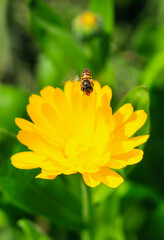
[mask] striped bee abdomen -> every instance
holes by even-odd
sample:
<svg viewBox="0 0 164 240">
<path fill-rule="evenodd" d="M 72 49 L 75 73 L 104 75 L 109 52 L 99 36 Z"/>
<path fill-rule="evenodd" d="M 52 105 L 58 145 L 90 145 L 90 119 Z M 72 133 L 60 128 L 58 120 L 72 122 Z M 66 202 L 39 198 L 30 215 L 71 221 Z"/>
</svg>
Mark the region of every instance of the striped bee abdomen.
<svg viewBox="0 0 164 240">
<path fill-rule="evenodd" d="M 92 78 L 92 77 L 90 69 L 86 68 L 82 71 L 81 76 L 81 80 L 89 79 L 90 81 Z"/>
</svg>

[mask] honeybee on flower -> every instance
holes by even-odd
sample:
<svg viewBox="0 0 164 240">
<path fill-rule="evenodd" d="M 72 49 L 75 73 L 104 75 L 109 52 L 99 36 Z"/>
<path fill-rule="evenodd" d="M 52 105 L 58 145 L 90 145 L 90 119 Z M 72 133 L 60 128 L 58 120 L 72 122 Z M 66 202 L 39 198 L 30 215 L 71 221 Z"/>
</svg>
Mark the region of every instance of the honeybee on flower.
<svg viewBox="0 0 164 240">
<path fill-rule="evenodd" d="M 27 110 L 32 122 L 20 118 L 16 118 L 16 123 L 21 129 L 17 136 L 19 141 L 28 147 L 29 151 L 18 153 L 12 156 L 11 160 L 13 165 L 18 168 L 24 169 L 41 168 L 41 172 L 36 178 L 52 179 L 61 174 L 69 175 L 70 174 L 80 173 L 88 186 L 94 187 L 102 183 L 112 188 L 116 188 L 123 182 L 123 178 L 112 169 L 121 169 L 129 165 L 137 163 L 143 158 L 143 151 L 135 148 L 148 140 L 148 135 L 132 137 L 135 132 L 145 124 L 148 115 L 142 110 L 134 111 L 132 105 L 128 103 L 124 105 L 113 114 L 110 104 L 112 93 L 111 89 L 107 86 L 101 87 L 98 81 L 93 81 L 95 94 L 90 94 L 89 97 L 85 94 L 81 95 L 81 81 L 72 82 L 67 80 L 63 92 L 61 89 L 48 86 L 40 91 L 41 96 L 36 95 L 32 95 L 29 100 L 29 104 Z"/>
<path fill-rule="evenodd" d="M 85 95 L 89 96 L 92 91 L 93 93 L 93 88 L 94 84 L 92 78 L 91 71 L 87 68 L 86 68 L 82 71 L 81 76 L 81 90 L 83 91 L 84 95 Z"/>
</svg>

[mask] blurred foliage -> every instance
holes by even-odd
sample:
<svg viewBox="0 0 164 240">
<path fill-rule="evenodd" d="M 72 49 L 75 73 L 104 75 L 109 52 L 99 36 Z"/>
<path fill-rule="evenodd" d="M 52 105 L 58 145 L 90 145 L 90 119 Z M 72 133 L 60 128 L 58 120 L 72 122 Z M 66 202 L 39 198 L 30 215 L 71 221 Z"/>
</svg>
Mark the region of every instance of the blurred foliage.
<svg viewBox="0 0 164 240">
<path fill-rule="evenodd" d="M 164 153 L 163 149 L 164 143 L 164 113 L 163 109 L 164 97 L 164 0 L 158 0 L 106 0 L 102 1 L 94 0 L 85 1 L 81 0 L 60 1 L 48 0 L 0 0 L 0 39 L 1 45 L 0 68 L 0 239 L 7 240 L 46 240 L 57 239 L 65 240 L 80 239 L 80 231 L 85 228 L 83 221 L 82 210 L 80 176 L 76 175 L 59 177 L 53 181 L 33 178 L 39 170 L 19 170 L 13 167 L 10 162 L 11 155 L 25 148 L 18 143 L 15 135 L 18 130 L 14 122 L 14 117 L 26 117 L 26 107 L 29 95 L 48 85 L 57 86 L 63 88 L 65 81 L 72 79 L 86 67 L 90 68 L 94 77 L 103 85 L 108 84 L 113 90 L 112 106 L 115 110 L 123 104 L 128 102 L 132 103 L 135 109 L 144 109 L 148 114 L 148 120 L 145 126 L 140 130 L 140 134 L 152 133 L 145 147 L 144 161 L 133 167 L 128 167 L 122 173 L 128 179 L 117 189 L 110 189 L 103 184 L 91 190 L 94 220 L 93 227 L 95 240 L 137 240 L 141 239 L 158 240 L 164 239 L 164 194 L 163 181 Z M 73 23 L 87 11 L 93 12 L 101 25 L 90 27 L 89 32 L 82 31 L 82 27 L 86 28 L 85 21 L 84 26 L 76 24 L 76 32 Z"/>
</svg>

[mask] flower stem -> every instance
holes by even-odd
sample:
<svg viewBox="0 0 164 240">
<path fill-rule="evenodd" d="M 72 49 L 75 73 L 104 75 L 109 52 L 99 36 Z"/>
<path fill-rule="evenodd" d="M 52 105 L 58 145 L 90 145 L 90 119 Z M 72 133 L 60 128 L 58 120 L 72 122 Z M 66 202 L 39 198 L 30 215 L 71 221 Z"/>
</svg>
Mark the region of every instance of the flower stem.
<svg viewBox="0 0 164 240">
<path fill-rule="evenodd" d="M 82 197 L 82 217 L 84 225 L 84 227 L 81 232 L 81 240 L 93 240 L 93 236 L 92 219 L 92 210 L 91 195 L 91 191 L 90 187 L 89 187 L 84 183 L 83 179 L 81 179 L 81 183 Z"/>
</svg>

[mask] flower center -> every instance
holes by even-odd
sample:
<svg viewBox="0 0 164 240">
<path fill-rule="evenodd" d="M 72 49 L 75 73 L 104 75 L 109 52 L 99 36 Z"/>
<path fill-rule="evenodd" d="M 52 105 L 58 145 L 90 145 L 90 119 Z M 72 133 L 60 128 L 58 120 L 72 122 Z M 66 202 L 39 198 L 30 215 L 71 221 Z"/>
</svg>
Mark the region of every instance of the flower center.
<svg viewBox="0 0 164 240">
<path fill-rule="evenodd" d="M 65 153 L 67 157 L 73 160 L 73 159 L 78 158 L 79 158 L 81 154 L 82 155 L 86 154 L 90 148 L 94 147 L 92 145 L 92 144 L 91 140 L 85 139 L 82 137 L 76 137 L 78 136 L 71 138 L 67 143 L 65 149 Z"/>
</svg>

